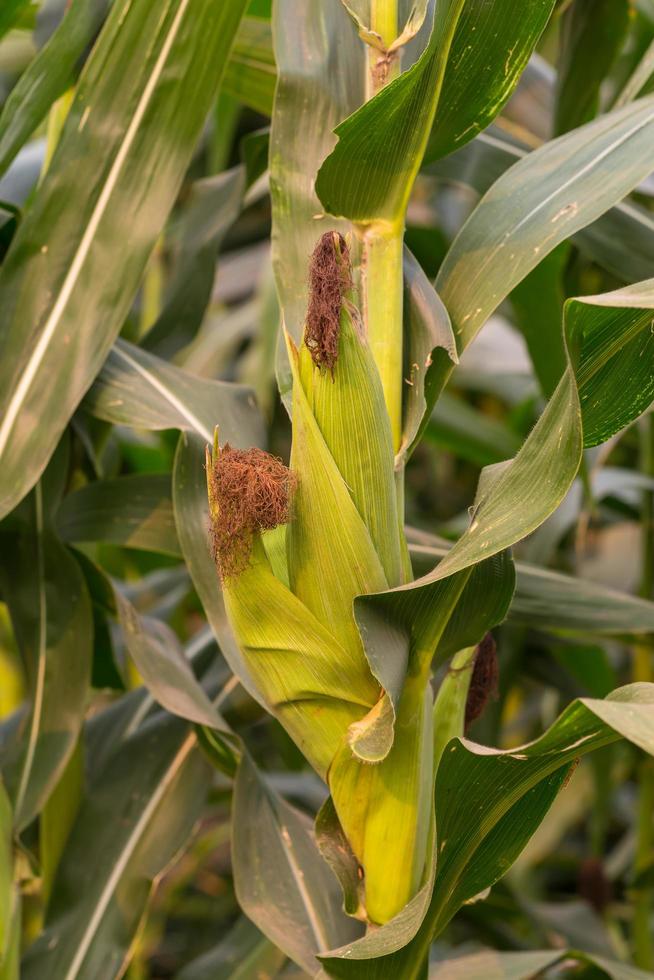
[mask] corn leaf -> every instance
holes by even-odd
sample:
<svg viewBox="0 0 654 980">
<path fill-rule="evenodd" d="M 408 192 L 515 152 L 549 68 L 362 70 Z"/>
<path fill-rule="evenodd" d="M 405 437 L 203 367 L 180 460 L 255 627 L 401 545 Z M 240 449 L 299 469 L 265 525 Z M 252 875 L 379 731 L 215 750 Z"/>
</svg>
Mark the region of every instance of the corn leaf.
<svg viewBox="0 0 654 980">
<path fill-rule="evenodd" d="M 121 969 L 142 918 L 154 881 L 187 840 L 205 800 L 211 769 L 198 749 L 196 735 L 182 721 L 161 715 L 119 744 L 85 795 L 56 878 L 44 930 L 26 954 L 21 975 L 27 978 L 57 976 L 64 980 L 98 980 L 115 976 Z"/>
<path fill-rule="evenodd" d="M 448 58 L 441 97 L 424 155 L 425 163 L 455 151 L 483 130 L 501 110 L 513 91 L 543 30 L 548 22 L 554 7 L 554 0 L 526 0 L 521 5 L 519 18 L 502 0 L 466 0 L 456 30 Z"/>
<path fill-rule="evenodd" d="M 585 580 L 531 564 L 517 561 L 515 565 L 516 577 L 516 588 L 508 613 L 508 619 L 537 629 L 566 634 L 583 634 L 600 637 L 613 636 L 631 642 L 648 642 L 654 633 L 654 603 L 612 589 L 595 582 Z M 425 536 L 420 534 L 421 543 L 413 543 L 411 530 L 409 533 L 411 558 L 417 573 L 428 574 L 435 562 L 446 555 L 450 547 L 447 543 L 422 543 Z"/>
<path fill-rule="evenodd" d="M 377 95 L 336 127 L 337 145 L 321 166 L 316 182 L 316 191 L 325 210 L 331 214 L 360 222 L 383 220 L 396 223 L 403 220 L 409 195 L 421 162 L 440 96 L 444 73 L 455 30 L 464 5 L 464 0 L 448 0 L 437 7 L 430 41 L 417 63 L 405 73 L 382 89 Z"/>
<path fill-rule="evenodd" d="M 570 767 L 578 757 L 622 737 L 654 755 L 654 684 L 631 684 L 614 692 L 606 700 L 580 699 L 572 703 L 545 734 L 527 746 L 504 752 L 454 738 L 447 747 L 437 774 L 435 798 L 438 847 L 435 881 L 430 906 L 421 924 L 405 913 L 362 940 L 321 957 L 326 975 L 342 980 L 363 975 L 373 980 L 402 975 L 402 970 L 423 961 L 434 935 L 439 933 L 462 904 L 496 882 L 513 862 L 540 823 L 561 788 Z"/>
<path fill-rule="evenodd" d="M 654 281 L 648 281 L 603 295 L 568 300 L 565 307 L 565 333 L 568 367 L 544 413 L 514 460 L 494 471 L 481 493 L 469 528 L 439 567 L 439 575 L 461 570 L 479 558 L 511 545 L 541 524 L 559 504 L 572 484 L 581 460 L 583 448 L 605 441 L 640 415 L 654 399 L 654 375 L 650 367 L 654 341 L 651 329 L 651 311 L 654 306 Z M 516 511 L 515 500 L 520 500 L 520 508 Z"/>
<path fill-rule="evenodd" d="M 57 512 L 56 523 L 58 532 L 65 541 L 72 543 L 102 541 L 179 557 L 181 553 L 177 535 L 172 505 L 170 477 L 166 475 L 134 474 L 111 479 L 95 481 L 66 496 Z"/>
<path fill-rule="evenodd" d="M 584 253 L 625 282 L 647 278 L 651 272 L 654 259 L 654 221 L 649 211 L 631 201 L 615 205 L 586 227 L 582 228 L 573 235 L 572 239 Z M 526 150 L 508 141 L 498 128 L 493 128 L 487 133 L 481 134 L 472 142 L 447 158 L 431 165 L 427 170 L 448 179 L 472 187 L 481 195 L 485 194 L 496 180 L 513 164 L 529 155 Z"/>
<path fill-rule="evenodd" d="M 260 445 L 263 440 L 263 425 L 251 389 L 245 386 L 201 378 L 175 366 L 160 358 L 120 339 L 115 344 L 85 399 L 82 407 L 95 416 L 114 423 L 155 430 L 175 428 L 199 434 L 208 443 L 212 443 L 214 426 L 219 425 L 222 439 L 239 448 Z"/>
<path fill-rule="evenodd" d="M 4 746 L 3 773 L 12 801 L 17 831 L 26 827 L 40 810 L 55 786 L 75 746 L 84 716 L 88 694 L 93 646 L 93 620 L 88 590 L 77 562 L 61 542 L 53 528 L 53 515 L 65 477 L 66 454 L 63 448 L 57 454 L 42 481 L 3 526 L 3 551 L 6 556 L 2 571 L 3 590 L 30 683 L 29 705 L 22 717 L 17 734 L 20 738 Z"/>
<path fill-rule="evenodd" d="M 3 301 L 3 340 L 0 376 L 2 396 L 0 436 L 2 514 L 11 509 L 36 482 L 75 408 L 105 358 L 127 314 L 151 250 L 171 208 L 215 93 L 245 4 L 244 0 L 230 0 L 217 10 L 208 0 L 166 0 L 155 9 L 147 0 L 115 3 L 84 71 L 56 153 L 34 203 L 22 223 L 0 273 Z M 123 216 L 129 213 L 132 233 L 127 239 L 120 229 Z M 157 179 L 144 194 L 143 175 L 157 171 Z M 39 419 L 39 425 L 18 424 L 28 416 Z M 172 72 L 179 79 L 175 86 L 167 84 Z M 105 261 L 109 249 L 114 261 Z"/>
<path fill-rule="evenodd" d="M 559 135 L 587 122 L 597 114 L 600 98 L 600 88 L 618 55 L 625 38 L 629 24 L 630 8 L 628 0 L 601 0 L 600 4 L 581 0 L 564 12 L 560 29 L 561 33 L 554 126 L 555 135 Z"/>
<path fill-rule="evenodd" d="M 77 66 L 87 47 L 92 41 L 106 14 L 107 0 L 72 0 L 68 17 L 59 26 L 53 35 L 30 63 L 17 82 L 5 103 L 0 118 L 0 175 L 4 172 L 22 147 L 45 117 L 49 108 L 74 82 Z"/>
<path fill-rule="evenodd" d="M 236 894 L 240 905 L 266 936 L 312 976 L 318 967 L 314 954 L 327 951 L 334 943 L 360 934 L 361 925 L 342 914 L 338 883 L 318 850 L 310 820 L 271 791 L 248 757 L 244 755 L 236 777 L 233 802 L 233 854 Z"/>
<path fill-rule="evenodd" d="M 241 23 L 224 76 L 222 90 L 268 118 L 272 115 L 276 81 L 276 69 L 272 41 L 272 34 L 270 21 L 260 18 L 246 16 Z"/>
<path fill-rule="evenodd" d="M 654 144 L 654 97 L 648 97 L 607 115 L 541 147 L 516 164 L 494 183 L 468 220 L 450 248 L 438 276 L 436 287 L 449 312 L 460 349 L 466 346 L 503 299 L 554 247 L 604 213 L 650 173 L 648 154 Z"/>
<path fill-rule="evenodd" d="M 167 359 L 171 358 L 194 339 L 209 305 L 215 277 L 217 254 L 227 231 L 240 212 L 245 184 L 244 167 L 238 166 L 223 173 L 196 181 L 191 187 L 183 216 L 172 230 L 168 240 L 178 254 L 175 271 L 167 291 L 162 312 L 141 343 L 145 349 Z"/>
</svg>

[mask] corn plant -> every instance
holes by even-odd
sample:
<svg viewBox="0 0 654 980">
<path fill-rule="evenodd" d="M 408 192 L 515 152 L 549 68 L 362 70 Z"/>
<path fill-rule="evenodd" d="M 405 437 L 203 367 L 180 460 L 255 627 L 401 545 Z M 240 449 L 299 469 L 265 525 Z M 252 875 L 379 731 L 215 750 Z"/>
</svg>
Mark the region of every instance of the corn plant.
<svg viewBox="0 0 654 980">
<path fill-rule="evenodd" d="M 654 507 L 654 232 L 650 192 L 654 134 L 654 11 L 647 0 L 401 0 L 53 0 L 6 0 L 0 12 L 0 541 L 0 980 L 273 977 L 373 978 L 598 977 L 636 980 L 654 975 Z"/>
</svg>

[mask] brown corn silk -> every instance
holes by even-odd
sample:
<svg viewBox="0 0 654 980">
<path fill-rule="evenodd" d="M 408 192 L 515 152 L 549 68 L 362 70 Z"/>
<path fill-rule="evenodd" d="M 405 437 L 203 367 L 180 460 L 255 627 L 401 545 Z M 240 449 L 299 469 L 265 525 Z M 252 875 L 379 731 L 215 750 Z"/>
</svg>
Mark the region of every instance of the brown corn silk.
<svg viewBox="0 0 654 980">
<path fill-rule="evenodd" d="M 242 573 L 248 565 L 252 548 L 253 535 L 257 532 L 270 530 L 289 521 L 294 476 L 281 460 L 262 450 L 255 448 L 244 450 L 234 449 L 227 442 L 213 460 L 209 474 L 210 494 L 212 500 L 210 529 L 213 556 L 223 581 Z"/>
<path fill-rule="evenodd" d="M 306 320 L 304 340 L 316 366 L 327 368 L 333 374 L 338 355 L 341 310 L 345 293 L 352 287 L 349 251 L 344 237 L 335 232 L 326 232 L 319 240 L 311 256 L 309 271 L 309 302 Z"/>
</svg>

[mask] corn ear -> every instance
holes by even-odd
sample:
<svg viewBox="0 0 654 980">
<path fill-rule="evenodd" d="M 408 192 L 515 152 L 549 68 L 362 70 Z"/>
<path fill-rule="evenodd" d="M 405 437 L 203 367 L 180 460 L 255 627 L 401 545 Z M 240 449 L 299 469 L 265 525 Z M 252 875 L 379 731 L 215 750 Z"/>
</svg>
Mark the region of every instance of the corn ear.
<svg viewBox="0 0 654 980">
<path fill-rule="evenodd" d="M 315 365 L 306 344 L 301 345 L 298 358 L 299 376 L 309 407 L 358 511 L 367 528 L 384 570 L 390 588 L 403 582 L 402 550 L 401 543 L 403 535 L 400 525 L 394 470 L 394 457 L 390 424 L 378 371 L 365 338 L 361 335 L 358 315 L 354 307 L 346 301 L 341 310 L 337 360 L 331 372 Z"/>
<path fill-rule="evenodd" d="M 288 567 L 291 589 L 326 627 L 331 630 L 342 645 L 356 652 L 356 656 L 365 662 L 365 656 L 353 613 L 353 600 L 359 594 L 383 591 L 388 587 L 384 571 L 368 530 L 353 501 L 343 478 L 316 423 L 299 378 L 298 353 L 291 339 L 287 337 L 293 380 L 293 439 L 290 466 L 297 478 L 292 520 L 287 530 Z"/>
<path fill-rule="evenodd" d="M 379 685 L 370 672 L 364 657 L 340 645 L 333 635 L 275 575 L 263 541 L 272 532 L 254 533 L 247 567 L 222 581 L 227 613 L 247 665 L 265 702 L 291 735 L 314 768 L 325 778 L 329 764 L 342 741 L 344 732 L 373 708 L 380 696 Z M 212 481 L 208 478 L 209 498 L 212 520 L 220 521 L 219 503 L 215 498 Z M 208 477 L 220 451 L 215 442 L 213 456 L 207 455 Z"/>
<path fill-rule="evenodd" d="M 422 883 L 427 855 L 433 799 L 433 747 L 431 691 L 424 674 L 408 676 L 395 722 L 395 736 L 391 750 L 383 761 L 373 766 L 354 759 L 346 743 L 340 748 L 329 771 L 328 780 L 335 809 L 351 848 L 364 870 L 365 905 L 367 916 L 373 922 L 381 924 L 395 916 L 413 896 Z"/>
</svg>

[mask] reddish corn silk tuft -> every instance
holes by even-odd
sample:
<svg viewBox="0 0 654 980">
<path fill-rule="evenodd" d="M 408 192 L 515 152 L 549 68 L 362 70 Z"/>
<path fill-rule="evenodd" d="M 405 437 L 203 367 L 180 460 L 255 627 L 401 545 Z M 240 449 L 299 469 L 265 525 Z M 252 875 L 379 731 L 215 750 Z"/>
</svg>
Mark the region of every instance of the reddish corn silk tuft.
<svg viewBox="0 0 654 980">
<path fill-rule="evenodd" d="M 344 296 L 352 286 L 349 250 L 343 236 L 335 232 L 327 232 L 319 240 L 311 256 L 309 272 L 309 301 L 305 329 L 304 340 L 316 366 L 328 368 L 332 374 L 338 357 L 341 312 Z"/>
<path fill-rule="evenodd" d="M 227 442 L 212 459 L 208 456 L 207 464 L 210 493 L 210 530 L 213 556 L 222 579 L 226 580 L 243 572 L 249 563 L 254 533 L 271 529 L 288 522 L 295 477 L 279 458 L 256 448 L 245 450 L 234 449 Z"/>
</svg>

